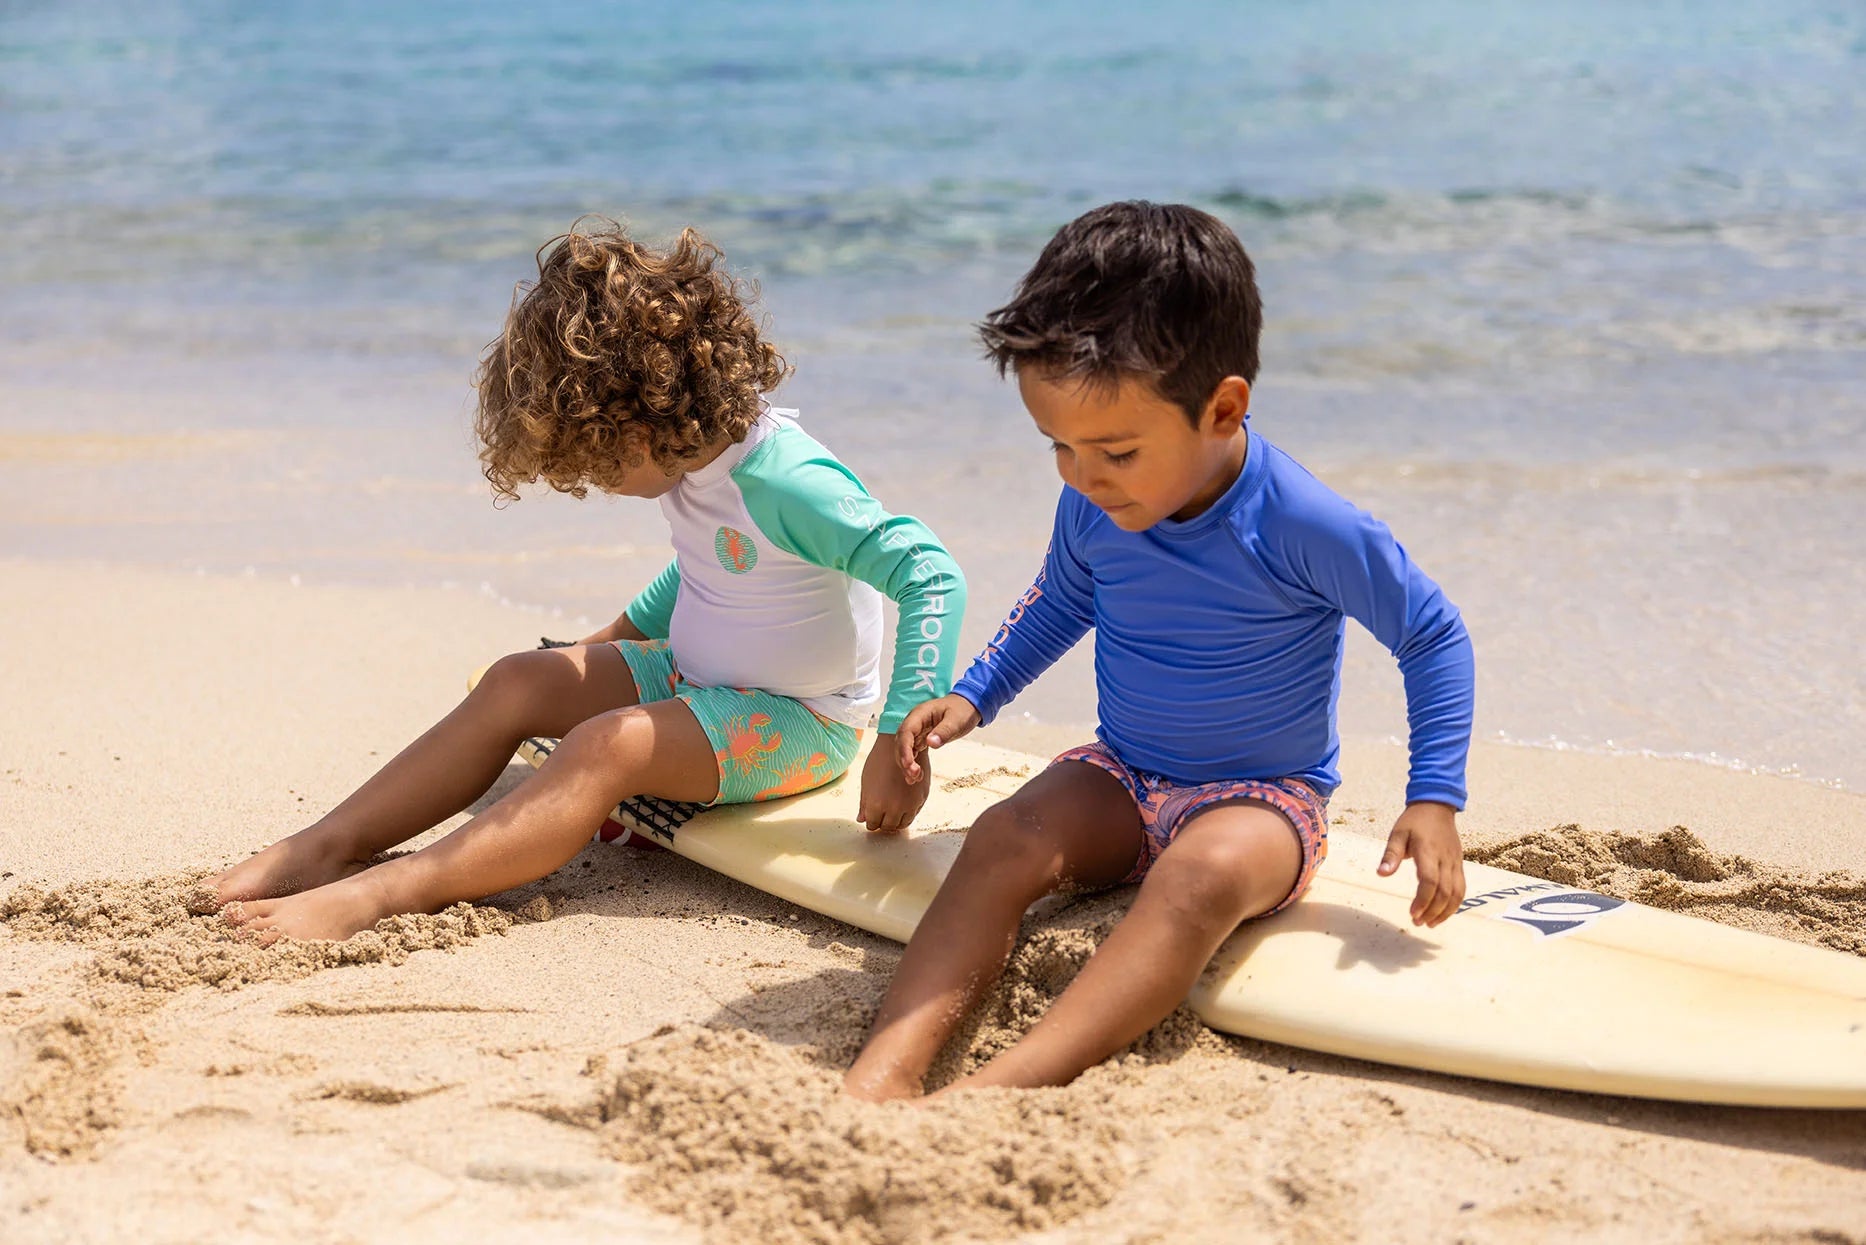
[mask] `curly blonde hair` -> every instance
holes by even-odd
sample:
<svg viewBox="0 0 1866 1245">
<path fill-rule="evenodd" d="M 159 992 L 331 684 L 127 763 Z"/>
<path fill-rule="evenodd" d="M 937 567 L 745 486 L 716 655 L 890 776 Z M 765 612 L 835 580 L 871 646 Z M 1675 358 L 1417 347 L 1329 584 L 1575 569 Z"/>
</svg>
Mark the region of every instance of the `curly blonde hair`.
<svg viewBox="0 0 1866 1245">
<path fill-rule="evenodd" d="M 757 295 L 717 266 L 723 252 L 689 227 L 665 253 L 638 244 L 614 221 L 601 219 L 590 229 L 581 220 L 537 252 L 538 280 L 521 285 L 500 337 L 488 345 L 475 378 L 482 470 L 500 500 L 516 500 L 518 485 L 541 480 L 555 490 L 584 498 L 589 488 L 611 489 L 646 458 L 669 469 L 722 438 L 741 442 L 762 408 L 761 394 L 775 388 L 791 371 L 778 352 L 761 339 L 749 305 Z"/>
</svg>

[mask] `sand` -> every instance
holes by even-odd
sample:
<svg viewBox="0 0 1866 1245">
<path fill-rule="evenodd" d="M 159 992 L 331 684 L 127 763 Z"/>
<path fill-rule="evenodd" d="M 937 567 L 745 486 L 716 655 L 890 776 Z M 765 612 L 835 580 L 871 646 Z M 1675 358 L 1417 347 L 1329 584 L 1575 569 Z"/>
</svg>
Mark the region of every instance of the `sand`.
<svg viewBox="0 0 1866 1245">
<path fill-rule="evenodd" d="M 0 640 L 8 654 L 0 772 L 0 1241 L 360 1240 L 923 1241 L 1866 1241 L 1866 1121 L 1859 1112 L 1757 1111 L 1540 1091 L 1393 1069 L 1210 1033 L 1185 1011 L 1065 1089 L 965 1095 L 921 1109 L 843 1102 L 834 1086 L 899 956 L 894 945 L 716 877 L 670 854 L 593 847 L 553 878 L 483 904 L 392 922 L 348 944 L 250 945 L 188 906 L 195 879 L 296 827 L 341 796 L 457 697 L 464 671 L 562 624 L 464 593 L 353 589 L 13 561 Z M 1855 954 L 1866 950 L 1866 796 L 1686 762 L 1479 745 L 1466 830 L 1473 857 Z M 1119 895 L 1072 902 L 1032 928 L 1003 983 L 942 1059 L 936 1081 L 978 1065 L 1038 1015 L 1120 911 Z M 1337 833 L 1378 832 L 1391 822 L 1405 757 L 1391 743 L 1353 741 L 1334 808 Z M 1025 725 L 993 739 L 1042 751 L 1068 734 Z"/>
</svg>

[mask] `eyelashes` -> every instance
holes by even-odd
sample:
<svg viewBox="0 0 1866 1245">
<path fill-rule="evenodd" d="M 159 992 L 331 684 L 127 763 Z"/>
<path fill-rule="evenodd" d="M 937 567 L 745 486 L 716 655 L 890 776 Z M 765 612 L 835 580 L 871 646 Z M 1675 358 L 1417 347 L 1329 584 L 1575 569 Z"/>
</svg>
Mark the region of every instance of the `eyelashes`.
<svg viewBox="0 0 1866 1245">
<path fill-rule="evenodd" d="M 1116 466 L 1126 465 L 1137 457 L 1138 450 L 1134 449 L 1120 453 L 1110 453 L 1104 452 L 1104 456 L 1109 463 Z M 1068 447 L 1058 442 L 1050 441 L 1050 447 L 1053 453 L 1074 453 Z"/>
</svg>

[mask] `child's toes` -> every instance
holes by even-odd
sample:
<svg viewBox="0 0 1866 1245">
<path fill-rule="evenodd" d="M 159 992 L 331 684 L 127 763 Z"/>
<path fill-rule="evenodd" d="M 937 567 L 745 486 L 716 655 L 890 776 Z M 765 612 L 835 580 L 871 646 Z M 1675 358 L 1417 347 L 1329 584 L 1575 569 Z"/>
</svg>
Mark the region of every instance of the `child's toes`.
<svg viewBox="0 0 1866 1245">
<path fill-rule="evenodd" d="M 241 918 L 237 923 L 241 934 L 256 941 L 261 946 L 270 946 L 284 934 L 272 902 L 237 902 L 229 907 L 239 906 L 243 909 Z"/>
<path fill-rule="evenodd" d="M 276 901 L 262 900 L 236 900 L 229 902 L 221 911 L 221 918 L 228 923 L 249 932 L 276 927 Z"/>
<path fill-rule="evenodd" d="M 183 900 L 185 910 L 192 916 L 212 915 L 222 910 L 225 905 L 214 882 L 210 879 L 199 883 L 188 891 Z"/>
</svg>

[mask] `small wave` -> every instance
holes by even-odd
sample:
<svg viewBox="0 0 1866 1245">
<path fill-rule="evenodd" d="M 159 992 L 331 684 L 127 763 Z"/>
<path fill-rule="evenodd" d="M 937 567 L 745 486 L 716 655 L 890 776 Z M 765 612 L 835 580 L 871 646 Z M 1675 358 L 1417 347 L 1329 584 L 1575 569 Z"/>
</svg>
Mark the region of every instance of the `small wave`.
<svg viewBox="0 0 1866 1245">
<path fill-rule="evenodd" d="M 907 279 L 976 315 L 995 303 L 1058 226 L 1100 198 L 1089 190 L 1012 177 L 943 177 L 866 189 L 672 192 L 593 187 L 588 198 L 518 204 L 410 194 L 320 203 L 289 196 L 202 196 L 129 208 L 95 206 L 48 214 L 0 200 L 0 229 L 16 243 L 0 256 L 0 288 L 24 313 L 0 317 L 0 327 L 41 344 L 59 335 L 176 347 L 224 357 L 256 349 L 463 360 L 479 353 L 537 246 L 585 211 L 606 211 L 653 239 L 693 223 L 725 247 L 733 267 L 749 276 L 884 287 Z M 1184 197 L 1232 222 L 1257 258 L 1271 305 L 1265 356 L 1280 376 L 1379 385 L 1400 378 L 1515 378 L 1532 369 L 1719 357 L 1753 359 L 1807 351 L 1836 357 L 1866 351 L 1866 305 L 1851 293 L 1866 273 L 1866 227 L 1830 213 L 1800 212 L 1721 219 L 1663 214 L 1608 198 L 1535 187 L 1468 187 L 1441 194 L 1361 190 L 1290 196 L 1231 181 Z M 77 238 L 108 235 L 111 248 L 70 245 Z"/>
<path fill-rule="evenodd" d="M 873 55 L 848 59 L 812 57 L 753 59 L 675 60 L 636 67 L 638 73 L 646 69 L 648 81 L 669 84 L 697 82 L 732 85 L 805 83 L 818 92 L 826 82 L 897 87 L 916 84 L 1009 81 L 1028 71 L 1027 58 L 1005 52 L 988 52 L 971 55 Z"/>
<path fill-rule="evenodd" d="M 1667 751 L 1617 745 L 1611 741 L 1600 744 L 1578 744 L 1551 737 L 1540 740 L 1519 739 L 1497 731 L 1491 741 L 1511 747 L 1599 756 L 1620 756 L 1669 761 L 1684 761 L 1736 772 L 1794 780 L 1833 790 L 1850 790 L 1841 780 L 1810 775 L 1798 765 L 1774 766 L 1758 765 L 1715 752 Z"/>
<path fill-rule="evenodd" d="M 291 194 L 179 194 L 130 202 L 65 202 L 53 210 L 30 194 L 0 199 L 0 228 L 16 243 L 0 259 L 0 283 L 167 281 L 210 270 L 270 279 L 521 260 L 580 215 L 602 211 L 668 234 L 691 222 L 709 230 L 737 257 L 772 272 L 856 274 L 941 271 L 956 260 L 1029 259 L 1057 227 L 1091 205 L 1118 196 L 1117 184 L 997 177 L 944 176 L 843 188 L 714 189 L 699 193 L 616 181 L 596 182 L 522 203 L 433 191 L 355 187 L 340 199 Z M 1546 187 L 1472 186 L 1441 192 L 1397 192 L 1372 186 L 1319 194 L 1287 194 L 1233 183 L 1160 187 L 1153 196 L 1201 205 L 1238 226 L 1254 249 L 1283 260 L 1348 253 L 1486 256 L 1515 245 L 1532 249 L 1544 264 L 1567 255 L 1578 263 L 1597 250 L 1608 263 L 1612 246 L 1664 238 L 1722 246 L 1773 264 L 1823 241 L 1844 248 L 1863 236 L 1857 216 L 1804 210 L 1712 216 Z M 109 249 L 68 244 L 101 235 L 114 239 Z M 1809 256 L 1827 268 L 1833 254 Z"/>
<path fill-rule="evenodd" d="M 1375 191 L 1361 191 L 1327 195 L 1282 197 L 1235 188 L 1224 188 L 1204 196 L 1204 203 L 1221 211 L 1272 220 L 1282 220 L 1312 215 L 1347 216 L 1376 212 L 1392 205 L 1389 196 Z"/>
</svg>

